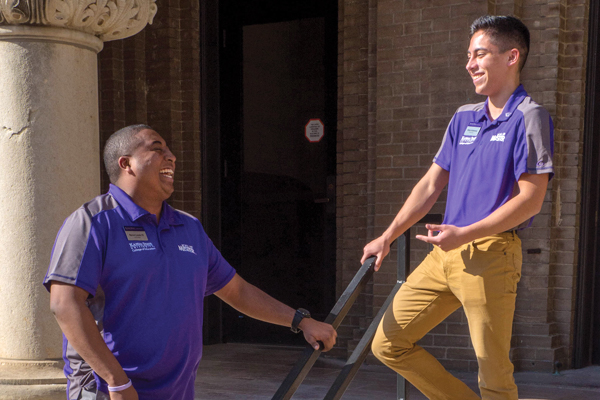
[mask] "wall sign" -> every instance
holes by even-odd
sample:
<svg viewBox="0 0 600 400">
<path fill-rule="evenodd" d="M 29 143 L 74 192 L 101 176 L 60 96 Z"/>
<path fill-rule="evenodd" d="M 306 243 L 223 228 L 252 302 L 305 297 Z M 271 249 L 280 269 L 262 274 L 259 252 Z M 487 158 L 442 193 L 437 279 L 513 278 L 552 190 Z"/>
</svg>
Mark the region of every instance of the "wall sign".
<svg viewBox="0 0 600 400">
<path fill-rule="evenodd" d="M 314 143 L 319 142 L 323 138 L 324 134 L 324 125 L 321 120 L 317 118 L 318 119 L 310 119 L 308 123 L 305 126 L 305 136 L 309 142 Z"/>
</svg>

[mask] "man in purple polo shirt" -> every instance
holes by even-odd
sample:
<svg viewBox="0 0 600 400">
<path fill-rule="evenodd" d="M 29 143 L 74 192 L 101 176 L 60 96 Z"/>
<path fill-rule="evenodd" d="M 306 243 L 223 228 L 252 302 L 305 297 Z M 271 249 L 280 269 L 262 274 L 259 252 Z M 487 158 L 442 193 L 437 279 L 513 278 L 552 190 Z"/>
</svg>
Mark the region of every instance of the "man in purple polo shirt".
<svg viewBox="0 0 600 400">
<path fill-rule="evenodd" d="M 174 190 L 175 157 L 161 136 L 148 126 L 136 125 L 119 130 L 108 139 L 104 152 L 104 162 L 112 183 L 109 192 L 85 204 L 66 219 L 57 236 L 44 284 L 50 292 L 50 306 L 64 334 L 63 347 L 68 400 L 91 399 L 131 400 L 193 400 L 195 375 L 202 352 L 203 297 L 213 293 L 237 310 L 257 319 L 303 331 L 306 340 L 317 349 L 322 341 L 326 352 L 335 344 L 336 332 L 330 325 L 312 319 L 305 309 L 294 310 L 269 296 L 237 275 L 208 238 L 198 220 L 189 214 L 171 208 L 166 202 Z"/>
<path fill-rule="evenodd" d="M 389 250 L 390 243 L 429 211 L 447 184 L 448 190 L 445 218 L 442 225 L 427 225 L 428 235 L 416 237 L 434 245 L 434 249 L 409 277 L 396 296 L 379 327 L 372 346 L 374 354 L 388 366 L 403 376 L 430 399 L 474 400 L 481 398 L 459 380 L 449 374 L 433 356 L 415 343 L 450 314 L 462 306 L 467 317 L 471 337 L 479 367 L 479 385 L 482 399 L 518 399 L 509 353 L 517 283 L 520 279 L 522 259 L 521 243 L 516 230 L 527 227 L 541 208 L 549 180 L 552 176 L 553 130 L 551 118 L 546 110 L 532 101 L 520 84 L 520 74 L 529 50 L 529 31 L 517 17 L 487 16 L 478 19 L 471 25 L 467 70 L 474 82 L 476 93 L 487 96 L 486 102 L 460 107 L 452 118 L 430 169 L 416 185 L 390 226 L 382 235 L 365 246 L 362 260 L 375 255 L 377 270 Z"/>
</svg>

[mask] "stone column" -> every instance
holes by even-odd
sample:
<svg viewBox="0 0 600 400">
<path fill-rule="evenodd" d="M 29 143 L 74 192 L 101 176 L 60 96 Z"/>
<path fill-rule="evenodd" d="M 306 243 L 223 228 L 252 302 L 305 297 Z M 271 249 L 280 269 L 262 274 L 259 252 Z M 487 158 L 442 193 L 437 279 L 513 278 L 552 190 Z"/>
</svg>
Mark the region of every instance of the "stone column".
<svg viewBox="0 0 600 400">
<path fill-rule="evenodd" d="M 41 284 L 48 265 L 54 238 L 64 219 L 83 203 L 98 195 L 100 190 L 100 165 L 98 101 L 97 54 L 103 48 L 103 41 L 121 39 L 135 34 L 151 22 L 157 10 L 154 0 L 0 0 L 0 168 L 3 172 L 0 179 L 0 399 L 65 399 L 65 381 L 62 371 L 62 339 L 60 330 L 49 310 L 49 296 Z"/>
</svg>

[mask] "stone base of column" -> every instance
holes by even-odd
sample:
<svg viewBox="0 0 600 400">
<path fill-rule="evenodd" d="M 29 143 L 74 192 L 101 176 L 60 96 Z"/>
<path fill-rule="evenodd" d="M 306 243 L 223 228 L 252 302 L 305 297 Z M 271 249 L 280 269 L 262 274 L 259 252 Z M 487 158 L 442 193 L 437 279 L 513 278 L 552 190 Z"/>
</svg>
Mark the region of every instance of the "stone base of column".
<svg viewBox="0 0 600 400">
<path fill-rule="evenodd" d="M 66 380 L 63 370 L 63 360 L 24 361 L 4 359 L 0 359 L 0 400 L 64 400 L 66 397 Z"/>
</svg>

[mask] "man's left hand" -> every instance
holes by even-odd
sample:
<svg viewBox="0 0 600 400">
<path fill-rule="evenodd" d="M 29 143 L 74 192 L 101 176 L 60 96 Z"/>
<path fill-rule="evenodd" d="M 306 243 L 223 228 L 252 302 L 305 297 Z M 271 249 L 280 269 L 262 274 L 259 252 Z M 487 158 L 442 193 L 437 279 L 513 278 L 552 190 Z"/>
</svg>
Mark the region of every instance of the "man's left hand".
<svg viewBox="0 0 600 400">
<path fill-rule="evenodd" d="M 300 322 L 299 327 L 302 331 L 306 340 L 315 350 L 319 350 L 319 341 L 323 343 L 324 347 L 323 351 L 329 351 L 334 345 L 336 343 L 337 333 L 331 325 L 309 318 L 305 318 Z"/>
<path fill-rule="evenodd" d="M 425 242 L 433 244 L 437 246 L 444 251 L 448 251 L 456 248 L 470 241 L 463 233 L 462 229 L 453 225 L 440 225 L 426 224 L 426 228 L 428 229 L 428 236 L 420 235 L 416 235 L 416 238 Z M 438 232 L 438 234 L 434 236 L 434 232 Z"/>
</svg>

